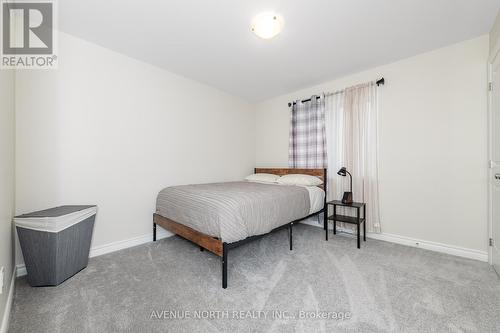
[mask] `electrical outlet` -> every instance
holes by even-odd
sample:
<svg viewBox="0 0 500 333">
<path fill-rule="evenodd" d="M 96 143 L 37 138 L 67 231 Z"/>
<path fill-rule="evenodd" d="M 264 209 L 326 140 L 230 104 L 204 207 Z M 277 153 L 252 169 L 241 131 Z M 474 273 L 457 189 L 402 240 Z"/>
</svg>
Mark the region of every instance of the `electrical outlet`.
<svg viewBox="0 0 500 333">
<path fill-rule="evenodd" d="M 4 293 L 3 292 L 4 280 L 4 267 L 1 267 L 0 270 L 0 294 Z"/>
</svg>

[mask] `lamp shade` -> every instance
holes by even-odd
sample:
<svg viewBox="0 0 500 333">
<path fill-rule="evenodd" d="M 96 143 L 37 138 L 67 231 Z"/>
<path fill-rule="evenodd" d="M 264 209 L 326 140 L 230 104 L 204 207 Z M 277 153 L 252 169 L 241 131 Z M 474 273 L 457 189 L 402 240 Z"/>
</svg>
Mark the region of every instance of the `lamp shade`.
<svg viewBox="0 0 500 333">
<path fill-rule="evenodd" d="M 345 167 L 342 167 L 337 173 L 338 175 L 343 176 L 345 177 L 347 173 L 347 171 Z"/>
</svg>

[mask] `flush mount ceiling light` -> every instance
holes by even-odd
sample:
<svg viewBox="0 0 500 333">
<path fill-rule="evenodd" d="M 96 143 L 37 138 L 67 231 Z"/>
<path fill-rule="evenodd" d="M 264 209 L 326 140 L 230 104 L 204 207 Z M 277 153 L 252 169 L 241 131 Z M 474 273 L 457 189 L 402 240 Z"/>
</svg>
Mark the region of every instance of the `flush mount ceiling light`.
<svg viewBox="0 0 500 333">
<path fill-rule="evenodd" d="M 269 39 L 275 36 L 280 33 L 284 25 L 284 21 L 282 17 L 274 13 L 270 12 L 265 12 L 267 13 L 262 13 L 256 16 L 252 21 L 251 29 L 255 34 L 261 38 L 265 39 Z"/>
</svg>

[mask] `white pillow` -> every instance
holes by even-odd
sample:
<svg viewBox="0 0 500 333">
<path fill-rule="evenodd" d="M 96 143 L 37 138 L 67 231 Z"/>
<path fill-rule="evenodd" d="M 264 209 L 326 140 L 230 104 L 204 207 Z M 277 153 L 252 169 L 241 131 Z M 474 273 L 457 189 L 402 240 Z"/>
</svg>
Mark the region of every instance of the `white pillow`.
<svg viewBox="0 0 500 333">
<path fill-rule="evenodd" d="M 323 181 L 319 178 L 314 176 L 302 174 L 289 174 L 281 177 L 276 181 L 280 184 L 292 185 L 305 186 L 317 186 L 323 184 Z"/>
<path fill-rule="evenodd" d="M 246 177 L 245 179 L 248 181 L 259 182 L 276 183 L 276 182 L 280 177 L 277 175 L 265 173 L 255 173 L 257 174 L 252 174 Z"/>
</svg>

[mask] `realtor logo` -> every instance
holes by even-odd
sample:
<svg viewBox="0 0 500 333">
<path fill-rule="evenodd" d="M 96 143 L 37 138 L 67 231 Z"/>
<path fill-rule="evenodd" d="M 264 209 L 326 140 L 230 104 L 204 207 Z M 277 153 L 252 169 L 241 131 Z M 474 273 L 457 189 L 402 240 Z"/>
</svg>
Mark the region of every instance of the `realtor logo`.
<svg viewBox="0 0 500 333">
<path fill-rule="evenodd" d="M 55 21 L 54 8 L 55 4 L 52 0 L 38 1 L 34 0 L 28 1 L 2 1 L 2 40 L 1 69 L 48 69 L 57 67 L 57 57 L 55 53 Z"/>
</svg>

